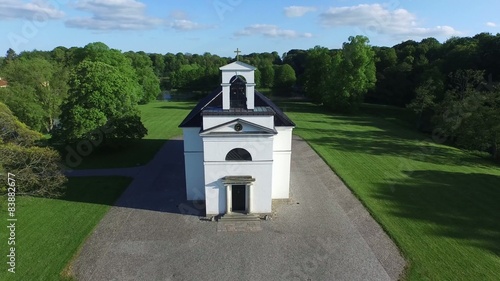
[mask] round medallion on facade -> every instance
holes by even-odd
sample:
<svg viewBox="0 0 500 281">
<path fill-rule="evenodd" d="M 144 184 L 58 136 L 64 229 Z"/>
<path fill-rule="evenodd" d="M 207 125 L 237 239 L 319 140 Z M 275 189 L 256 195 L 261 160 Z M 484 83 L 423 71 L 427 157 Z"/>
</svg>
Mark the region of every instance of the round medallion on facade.
<svg viewBox="0 0 500 281">
<path fill-rule="evenodd" d="M 243 128 L 243 127 L 240 123 L 236 123 L 234 127 L 235 131 L 239 131 L 238 132 L 242 130 Z"/>
</svg>

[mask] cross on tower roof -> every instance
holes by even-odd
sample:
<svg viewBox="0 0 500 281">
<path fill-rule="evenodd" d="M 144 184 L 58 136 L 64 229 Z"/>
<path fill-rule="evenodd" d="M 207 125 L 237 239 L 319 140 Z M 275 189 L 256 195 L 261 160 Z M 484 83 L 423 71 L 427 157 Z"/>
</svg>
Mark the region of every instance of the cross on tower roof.
<svg viewBox="0 0 500 281">
<path fill-rule="evenodd" d="M 233 51 L 237 54 L 237 58 L 236 58 L 238 62 L 239 60 L 239 55 L 241 52 L 238 47 L 236 51 Z"/>
</svg>

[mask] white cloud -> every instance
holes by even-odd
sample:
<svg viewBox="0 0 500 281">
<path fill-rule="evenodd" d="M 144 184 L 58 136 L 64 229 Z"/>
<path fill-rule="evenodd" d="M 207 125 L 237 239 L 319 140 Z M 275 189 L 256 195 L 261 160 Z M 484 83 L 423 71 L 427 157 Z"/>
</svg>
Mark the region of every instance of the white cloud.
<svg viewBox="0 0 500 281">
<path fill-rule="evenodd" d="M 391 11 L 387 9 L 382 5 L 378 4 L 361 4 L 361 5 L 345 7 L 333 7 L 320 14 L 320 20 L 321 24 L 327 27 L 354 26 L 365 30 L 371 32 L 390 35 L 397 37 L 419 37 L 442 36 L 450 36 L 459 35 L 460 32 L 449 26 L 423 27 L 418 24 L 418 19 L 415 15 L 404 9 L 398 9 Z"/>
<path fill-rule="evenodd" d="M 177 19 L 172 22 L 170 26 L 174 29 L 178 31 L 191 31 L 196 30 L 213 28 L 213 26 L 209 25 L 205 25 L 185 19 Z"/>
<path fill-rule="evenodd" d="M 170 27 L 178 31 L 190 31 L 204 29 L 214 28 L 216 26 L 212 25 L 203 24 L 190 20 L 188 14 L 183 11 L 177 10 L 170 12 L 169 19 L 170 19 L 169 24 Z"/>
<path fill-rule="evenodd" d="M 487 21 L 486 26 L 491 27 L 495 27 L 498 25 L 496 23 L 492 22 L 488 22 Z"/>
<path fill-rule="evenodd" d="M 0 20 L 15 19 L 21 18 L 31 20 L 35 20 L 58 19 L 64 17 L 64 12 L 51 5 L 50 5 L 48 1 L 39 0 L 35 0 L 27 2 L 20 0 L 0 0 Z"/>
<path fill-rule="evenodd" d="M 135 0 L 77 0 L 74 7 L 79 10 L 91 13 L 93 17 L 79 18 L 74 18 L 66 21 L 66 25 L 69 27 L 89 29 L 94 30 L 138 30 L 151 29 L 163 24 L 165 22 L 161 19 L 152 17 L 146 14 L 146 5 Z"/>
<path fill-rule="evenodd" d="M 301 17 L 305 15 L 307 13 L 316 11 L 316 9 L 315 7 L 305 6 L 290 6 L 284 8 L 285 15 L 288 17 Z"/>
<path fill-rule="evenodd" d="M 216 26 L 212 25 L 207 25 L 203 24 L 190 20 L 188 14 L 183 11 L 179 10 L 175 10 L 170 13 L 169 18 L 170 20 L 168 25 L 173 29 L 177 31 L 192 31 L 206 29 L 214 28 Z"/>
<path fill-rule="evenodd" d="M 277 25 L 261 24 L 255 24 L 246 27 L 242 30 L 236 32 L 235 35 L 238 36 L 243 36 L 262 35 L 267 37 L 284 38 L 297 38 L 302 37 L 309 38 L 313 36 L 311 33 L 301 33 L 294 30 L 280 29 Z"/>
<path fill-rule="evenodd" d="M 175 19 L 181 20 L 182 19 L 187 19 L 188 17 L 188 16 L 184 11 L 180 10 L 175 10 L 171 12 L 170 13 L 169 17 Z"/>
</svg>

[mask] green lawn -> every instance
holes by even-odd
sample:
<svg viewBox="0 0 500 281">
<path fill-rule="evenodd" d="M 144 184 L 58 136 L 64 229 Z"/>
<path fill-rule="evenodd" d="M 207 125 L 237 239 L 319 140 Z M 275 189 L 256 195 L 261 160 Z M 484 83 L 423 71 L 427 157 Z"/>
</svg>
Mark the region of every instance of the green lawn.
<svg viewBox="0 0 500 281">
<path fill-rule="evenodd" d="M 143 165 L 150 161 L 166 140 L 176 136 L 182 135 L 182 130 L 177 127 L 195 105 L 195 103 L 189 102 L 174 102 L 156 101 L 145 105 L 139 106 L 141 111 L 141 119 L 148 131 L 148 135 L 136 144 L 125 149 L 108 151 L 98 150 L 93 151 L 87 156 L 83 156 L 80 164 L 73 169 L 94 169 L 107 168 L 130 167 Z M 64 152 L 62 157 L 65 158 Z"/>
<path fill-rule="evenodd" d="M 16 198 L 16 274 L 7 272 L 7 234 L 6 230 L 7 223 L 6 196 L 1 196 L 0 201 L 1 205 L 0 214 L 3 225 L 0 234 L 2 263 L 2 269 L 0 273 L 0 280 L 59 280 L 62 272 L 79 249 L 87 237 L 130 182 L 131 179 L 123 177 L 94 177 L 90 178 L 71 178 L 68 183 L 68 192 L 62 199 L 46 199 L 20 196 Z"/>
<path fill-rule="evenodd" d="M 328 114 L 317 106 L 306 103 L 287 103 L 281 105 L 297 125 L 295 133 L 305 139 L 314 148 L 353 191 L 399 246 L 410 264 L 407 274 L 407 280 L 498 280 L 500 273 L 500 167 L 483 158 L 452 148 L 436 144 L 423 135 L 384 118 L 369 116 L 345 116 Z"/>
<path fill-rule="evenodd" d="M 408 112 L 395 110 L 380 115 L 380 107 L 362 107 L 365 111 L 377 115 L 353 116 L 333 115 L 310 103 L 285 103 L 281 106 L 297 124 L 295 133 L 307 140 L 353 191 L 399 246 L 411 265 L 406 274 L 407 280 L 498 280 L 500 269 L 500 167 L 485 159 L 463 151 L 434 143 L 427 137 L 411 129 Z M 111 154 L 96 153 L 84 158 L 83 164 L 79 168 L 123 167 L 147 163 L 166 140 L 182 133 L 177 126 L 193 107 L 195 103 L 169 102 L 156 102 L 141 107 L 142 119 L 149 131 L 149 135 L 134 148 Z"/>
</svg>

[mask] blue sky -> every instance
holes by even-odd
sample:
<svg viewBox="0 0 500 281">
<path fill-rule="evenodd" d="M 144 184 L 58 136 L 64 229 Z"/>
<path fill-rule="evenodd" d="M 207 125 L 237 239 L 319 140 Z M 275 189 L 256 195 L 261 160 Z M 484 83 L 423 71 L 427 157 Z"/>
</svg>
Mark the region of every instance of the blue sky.
<svg viewBox="0 0 500 281">
<path fill-rule="evenodd" d="M 467 1 L 461 0 L 414 0 L 362 1 L 340 0 L 297 1 L 245 0 L 64 0 L 0 0 L 0 53 L 12 48 L 17 52 L 36 49 L 50 50 L 58 46 L 83 46 L 91 42 L 100 41 L 115 49 L 163 53 L 172 52 L 204 53 L 209 52 L 223 56 L 233 56 L 235 48 L 240 48 L 244 53 L 276 51 L 280 54 L 294 48 L 307 49 L 319 45 L 331 48 L 340 48 L 350 35 L 362 34 L 368 37 L 372 45 L 391 46 L 408 39 L 419 40 L 431 36 L 443 41 L 453 36 L 472 36 L 481 32 L 500 33 L 500 0 Z"/>
</svg>

